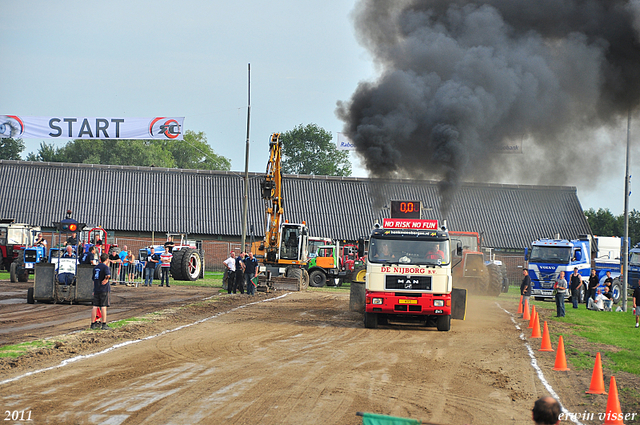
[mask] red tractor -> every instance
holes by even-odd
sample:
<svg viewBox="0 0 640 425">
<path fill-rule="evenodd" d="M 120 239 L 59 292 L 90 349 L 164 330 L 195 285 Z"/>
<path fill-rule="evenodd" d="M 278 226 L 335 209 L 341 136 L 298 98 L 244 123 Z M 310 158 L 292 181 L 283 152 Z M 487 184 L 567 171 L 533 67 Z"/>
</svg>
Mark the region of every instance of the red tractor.
<svg viewBox="0 0 640 425">
<path fill-rule="evenodd" d="M 451 246 L 456 246 L 456 242 L 460 242 L 462 246 L 462 257 L 457 256 L 455 252 L 452 252 L 453 267 L 452 272 L 453 286 L 458 287 L 465 288 L 477 294 L 497 296 L 504 291 L 504 283 L 506 275 L 506 269 L 502 262 L 491 259 L 486 260 L 482 251 L 481 240 L 480 235 L 476 232 L 468 232 L 450 231 L 449 234 L 452 242 Z"/>
<path fill-rule="evenodd" d="M 15 223 L 13 219 L 0 219 L 0 269 L 10 270 L 15 260 L 19 260 L 23 254 L 25 247 L 32 246 L 35 241 L 35 235 L 40 232 L 40 228 L 23 223 Z"/>
</svg>

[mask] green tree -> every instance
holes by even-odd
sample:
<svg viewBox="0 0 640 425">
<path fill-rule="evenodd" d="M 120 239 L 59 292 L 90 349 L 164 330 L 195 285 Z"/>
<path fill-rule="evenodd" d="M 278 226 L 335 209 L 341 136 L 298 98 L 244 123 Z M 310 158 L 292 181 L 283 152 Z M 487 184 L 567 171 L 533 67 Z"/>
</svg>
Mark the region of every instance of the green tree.
<svg viewBox="0 0 640 425">
<path fill-rule="evenodd" d="M 164 141 L 166 148 L 172 155 L 177 168 L 190 169 L 223 170 L 230 170 L 231 164 L 228 158 L 216 154 L 208 143 L 204 132 L 195 132 L 188 129 L 184 135 L 184 140 L 180 141 Z"/>
<path fill-rule="evenodd" d="M 331 133 L 312 123 L 304 127 L 301 123 L 292 130 L 281 134 L 281 140 L 283 144 L 282 152 L 283 156 L 282 163 L 282 169 L 284 173 L 295 174 L 344 176 L 350 176 L 352 171 L 348 151 L 339 151 L 333 142 Z"/>
<path fill-rule="evenodd" d="M 218 170 L 230 170 L 230 162 L 227 158 L 215 154 L 213 150 L 208 144 L 203 132 L 197 133 L 188 130 L 184 136 L 184 140 L 169 141 L 165 140 L 79 139 L 67 142 L 62 148 L 56 148 L 53 144 L 41 143 L 37 154 L 30 153 L 26 160 L 35 161 L 82 163 L 137 166 L 151 166 L 171 168 L 180 168 Z"/>
<path fill-rule="evenodd" d="M 0 138 L 0 159 L 13 160 L 21 160 L 20 154 L 24 151 L 25 147 L 23 140 L 19 138 L 18 139 L 10 138 Z"/>
<path fill-rule="evenodd" d="M 614 236 L 623 237 L 624 231 L 624 213 L 618 216 L 614 216 L 609 209 L 598 209 L 597 211 L 592 208 L 584 211 L 594 235 L 603 236 Z M 628 232 L 630 239 L 630 245 L 632 246 L 640 241 L 640 212 L 635 209 L 629 212 L 629 225 Z"/>
</svg>

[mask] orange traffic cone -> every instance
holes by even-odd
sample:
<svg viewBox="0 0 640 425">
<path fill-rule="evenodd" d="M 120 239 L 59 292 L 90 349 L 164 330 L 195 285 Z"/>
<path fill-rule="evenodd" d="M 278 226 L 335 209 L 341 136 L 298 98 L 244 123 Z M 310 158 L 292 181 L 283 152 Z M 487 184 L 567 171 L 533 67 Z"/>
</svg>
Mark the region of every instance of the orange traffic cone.
<svg viewBox="0 0 640 425">
<path fill-rule="evenodd" d="M 617 388 L 615 378 L 613 375 L 611 378 L 608 398 L 607 403 L 605 420 L 604 425 L 608 425 L 623 424 L 623 415 L 621 411 L 621 406 L 619 401 Z"/>
<path fill-rule="evenodd" d="M 539 316 L 536 310 L 535 315 L 535 316 L 533 328 L 531 336 L 531 338 L 541 338 L 540 330 L 539 317 Z"/>
<path fill-rule="evenodd" d="M 522 301 L 523 297 L 521 294 L 520 301 L 518 307 L 517 315 L 518 314 L 523 314 L 523 308 Z"/>
<path fill-rule="evenodd" d="M 557 353 L 553 370 L 560 371 L 566 371 L 571 370 L 567 366 L 564 347 L 563 336 L 560 334 L 559 339 Z"/>
<path fill-rule="evenodd" d="M 588 394 L 606 394 L 603 378 L 602 366 L 601 361 L 601 356 L 598 351 L 596 358 L 591 381 L 590 387 L 588 391 L 585 392 Z"/>
<path fill-rule="evenodd" d="M 551 345 L 549 332 L 547 324 L 547 321 L 544 321 L 542 340 L 541 347 L 539 351 L 549 352 L 553 352 L 554 351 Z"/>
<path fill-rule="evenodd" d="M 530 318 L 529 305 L 528 300 L 525 300 L 523 316 L 523 320 L 530 320 Z"/>
<path fill-rule="evenodd" d="M 532 305 L 531 308 L 530 320 L 529 321 L 528 329 L 533 329 L 535 318 L 536 312 L 535 305 Z"/>
</svg>

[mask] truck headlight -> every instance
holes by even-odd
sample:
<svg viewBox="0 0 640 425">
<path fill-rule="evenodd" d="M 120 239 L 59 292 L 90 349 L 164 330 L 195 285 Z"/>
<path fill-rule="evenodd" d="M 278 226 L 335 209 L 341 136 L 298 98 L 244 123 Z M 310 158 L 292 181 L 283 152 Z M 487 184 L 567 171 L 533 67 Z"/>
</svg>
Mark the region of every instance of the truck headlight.
<svg viewBox="0 0 640 425">
<path fill-rule="evenodd" d="M 437 307 L 443 307 L 444 305 L 444 300 L 434 300 L 434 306 Z"/>
<path fill-rule="evenodd" d="M 372 300 L 372 304 L 376 304 L 381 305 L 383 304 L 383 299 L 381 298 L 373 298 Z"/>
</svg>

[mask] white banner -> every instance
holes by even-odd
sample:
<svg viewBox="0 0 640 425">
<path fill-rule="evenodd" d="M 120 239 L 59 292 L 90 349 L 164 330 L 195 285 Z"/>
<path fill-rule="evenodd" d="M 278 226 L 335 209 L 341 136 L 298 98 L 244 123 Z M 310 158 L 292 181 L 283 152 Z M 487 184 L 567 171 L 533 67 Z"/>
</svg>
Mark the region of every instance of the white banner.
<svg viewBox="0 0 640 425">
<path fill-rule="evenodd" d="M 183 127 L 184 117 L 125 118 L 117 117 L 39 117 L 8 115 L 0 115 L 0 137 L 23 138 L 60 138 L 83 139 L 160 139 L 183 140 Z"/>
<path fill-rule="evenodd" d="M 337 140 L 336 144 L 338 150 L 356 150 L 355 145 L 342 133 L 338 132 L 337 135 Z"/>
</svg>

